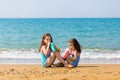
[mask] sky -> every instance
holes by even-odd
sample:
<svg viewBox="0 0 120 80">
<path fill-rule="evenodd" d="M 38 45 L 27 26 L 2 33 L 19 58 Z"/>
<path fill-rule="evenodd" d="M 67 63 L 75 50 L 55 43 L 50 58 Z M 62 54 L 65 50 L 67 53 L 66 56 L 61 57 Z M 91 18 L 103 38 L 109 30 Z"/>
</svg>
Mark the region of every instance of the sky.
<svg viewBox="0 0 120 80">
<path fill-rule="evenodd" d="M 0 18 L 97 18 L 95 17 L 100 18 L 98 17 L 103 18 L 120 18 L 120 0 L 0 0 Z"/>
</svg>

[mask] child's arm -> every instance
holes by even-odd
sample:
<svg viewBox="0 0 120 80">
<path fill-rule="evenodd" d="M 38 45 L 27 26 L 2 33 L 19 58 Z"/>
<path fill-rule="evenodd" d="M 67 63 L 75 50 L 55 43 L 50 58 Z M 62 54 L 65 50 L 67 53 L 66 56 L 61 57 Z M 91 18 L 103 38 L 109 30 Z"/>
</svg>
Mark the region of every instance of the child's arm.
<svg viewBox="0 0 120 80">
<path fill-rule="evenodd" d="M 56 51 L 60 52 L 61 51 L 60 48 L 59 48 L 56 46 L 55 45 Z"/>
<path fill-rule="evenodd" d="M 49 48 L 50 44 L 48 44 L 47 47 L 45 46 L 42 47 L 42 50 L 45 55 L 48 56 L 49 52 Z"/>
<path fill-rule="evenodd" d="M 76 61 L 77 59 L 77 54 L 78 54 L 76 50 L 74 53 L 74 57 L 67 57 L 72 61 Z"/>
</svg>

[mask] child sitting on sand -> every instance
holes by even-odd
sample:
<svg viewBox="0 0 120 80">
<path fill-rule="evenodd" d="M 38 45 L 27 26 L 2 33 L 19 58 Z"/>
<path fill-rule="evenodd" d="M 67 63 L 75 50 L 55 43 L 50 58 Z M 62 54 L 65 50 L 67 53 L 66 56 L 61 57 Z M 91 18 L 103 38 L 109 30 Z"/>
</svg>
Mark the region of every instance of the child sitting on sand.
<svg viewBox="0 0 120 80">
<path fill-rule="evenodd" d="M 62 63 L 63 63 L 65 67 L 70 67 L 72 66 L 68 64 L 61 58 L 59 52 L 60 54 L 60 49 L 58 49 L 55 45 L 56 51 L 54 52 L 53 53 L 50 47 L 50 45 L 53 41 L 52 40 L 52 35 L 51 37 L 50 33 L 47 33 L 43 35 L 42 39 L 39 50 L 41 57 L 42 66 L 45 67 L 51 67 L 49 66 L 53 65 L 54 62 L 56 58 Z"/>
<path fill-rule="evenodd" d="M 71 38 L 68 42 L 69 48 L 65 50 L 64 55 L 63 53 L 62 58 L 68 62 L 68 64 L 70 64 L 74 66 L 72 67 L 77 67 L 80 59 L 81 49 L 81 47 L 78 41 L 74 38 L 72 40 Z"/>
</svg>

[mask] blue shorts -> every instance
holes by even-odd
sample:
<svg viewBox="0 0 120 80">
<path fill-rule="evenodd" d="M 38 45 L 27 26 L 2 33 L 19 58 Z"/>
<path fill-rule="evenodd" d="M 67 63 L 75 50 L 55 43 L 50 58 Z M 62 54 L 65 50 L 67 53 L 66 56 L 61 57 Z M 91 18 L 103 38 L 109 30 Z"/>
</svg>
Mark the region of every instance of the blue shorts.
<svg viewBox="0 0 120 80">
<path fill-rule="evenodd" d="M 80 56 L 78 56 L 76 61 L 72 61 L 72 65 L 75 67 L 77 67 L 80 60 Z"/>
<path fill-rule="evenodd" d="M 41 60 L 43 68 L 44 67 L 46 67 L 47 60 L 50 55 L 50 52 L 48 56 L 45 56 L 44 53 L 40 53 Z"/>
</svg>

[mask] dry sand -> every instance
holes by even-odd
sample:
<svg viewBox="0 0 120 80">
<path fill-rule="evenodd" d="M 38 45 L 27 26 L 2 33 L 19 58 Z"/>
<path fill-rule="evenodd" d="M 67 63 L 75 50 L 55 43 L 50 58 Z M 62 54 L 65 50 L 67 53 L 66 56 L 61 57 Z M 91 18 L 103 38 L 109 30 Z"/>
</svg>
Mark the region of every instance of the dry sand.
<svg viewBox="0 0 120 80">
<path fill-rule="evenodd" d="M 22 65 L 18 64 L 14 65 L 11 64 L 3 65 L 1 63 L 0 68 L 0 80 L 120 80 L 120 64 L 80 64 L 78 67 L 74 68 L 57 67 L 48 68 L 44 68 L 40 65 L 24 65 L 26 64 Z"/>
</svg>

